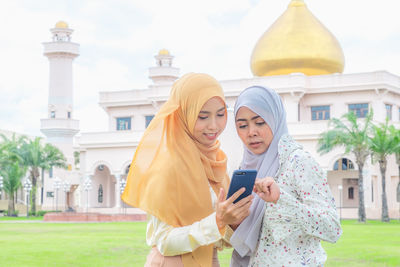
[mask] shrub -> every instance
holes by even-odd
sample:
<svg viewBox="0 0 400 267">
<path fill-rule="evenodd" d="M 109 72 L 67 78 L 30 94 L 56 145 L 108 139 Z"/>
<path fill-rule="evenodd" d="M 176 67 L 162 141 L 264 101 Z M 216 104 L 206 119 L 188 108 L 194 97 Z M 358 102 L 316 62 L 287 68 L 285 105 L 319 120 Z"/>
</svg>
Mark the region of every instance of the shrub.
<svg viewBox="0 0 400 267">
<path fill-rule="evenodd" d="M 29 211 L 28 214 L 30 216 L 38 216 L 34 213 L 36 212 Z"/>
<path fill-rule="evenodd" d="M 43 216 L 50 211 L 41 210 L 36 212 L 36 216 Z"/>
</svg>

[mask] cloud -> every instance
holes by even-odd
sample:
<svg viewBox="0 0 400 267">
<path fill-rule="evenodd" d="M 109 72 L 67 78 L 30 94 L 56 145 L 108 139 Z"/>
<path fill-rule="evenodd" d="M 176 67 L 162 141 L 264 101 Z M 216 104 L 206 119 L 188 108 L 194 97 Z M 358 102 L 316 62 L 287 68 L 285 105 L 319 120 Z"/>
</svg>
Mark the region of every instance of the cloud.
<svg viewBox="0 0 400 267">
<path fill-rule="evenodd" d="M 74 118 L 79 119 L 82 131 L 107 130 L 109 121 L 105 112 L 98 105 L 99 91 L 114 91 L 146 88 L 151 82 L 148 78 L 148 68 L 155 65 L 154 55 L 162 48 L 167 48 L 175 57 L 173 65 L 181 69 L 181 74 L 192 71 L 208 73 L 221 80 L 253 77 L 249 67 L 250 56 L 257 41 L 268 28 L 286 9 L 290 1 L 262 0 L 206 0 L 202 1 L 186 0 L 149 0 L 145 1 L 117 0 L 111 1 L 46 0 L 38 1 L 3 1 L 0 5 L 0 40 L 2 44 L 0 70 L 0 92 L 2 103 L 0 107 L 0 128 L 40 135 L 40 119 L 47 116 L 47 103 L 49 66 L 48 61 L 43 55 L 43 43 L 51 40 L 50 30 L 58 20 L 65 20 L 74 31 L 72 41 L 79 43 L 81 55 L 74 60 Z M 351 0 L 322 1 L 318 0 L 304 0 L 312 13 L 334 34 L 341 44 L 346 58 L 345 73 L 387 70 L 398 75 L 400 68 L 400 24 L 395 22 L 400 5 L 399 1 L 391 0 L 373 1 Z"/>
</svg>

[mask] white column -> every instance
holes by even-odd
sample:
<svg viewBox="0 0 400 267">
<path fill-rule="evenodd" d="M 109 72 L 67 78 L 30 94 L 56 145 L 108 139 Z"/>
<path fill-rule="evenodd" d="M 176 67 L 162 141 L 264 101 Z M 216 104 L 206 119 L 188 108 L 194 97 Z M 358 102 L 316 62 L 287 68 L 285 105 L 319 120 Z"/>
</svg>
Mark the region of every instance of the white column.
<svg viewBox="0 0 400 267">
<path fill-rule="evenodd" d="M 286 111 L 286 115 L 287 123 L 294 123 L 299 121 L 299 102 L 302 97 L 305 94 L 302 92 L 292 92 L 288 95 L 285 95 L 283 99 Z"/>
<path fill-rule="evenodd" d="M 112 172 L 111 174 L 110 172 L 109 177 L 106 177 L 106 181 L 103 187 L 103 202 L 102 207 L 111 207 L 111 192 L 112 180 L 111 176 L 113 176 Z"/>
<path fill-rule="evenodd" d="M 387 94 L 388 90 L 386 89 L 375 89 L 376 97 L 374 97 L 374 99 L 371 104 L 371 106 L 373 109 L 374 114 L 374 118 L 372 118 L 376 121 L 384 122 L 386 119 L 386 111 L 385 104 L 383 101 L 384 96 Z"/>
<path fill-rule="evenodd" d="M 371 107 L 373 108 L 374 116 L 374 120 L 382 122 L 384 122 L 386 118 L 386 113 L 385 104 L 382 100 L 382 98 L 378 96 L 373 102 L 372 100 Z"/>
<path fill-rule="evenodd" d="M 120 174 L 116 174 L 115 176 L 116 180 L 115 189 L 115 206 L 116 208 L 120 208 L 121 204 L 120 195 L 120 186 L 121 176 Z"/>
<path fill-rule="evenodd" d="M 93 175 L 88 175 L 89 178 L 91 182 L 91 189 L 86 191 L 85 189 L 84 191 L 85 197 L 84 195 L 85 200 L 84 202 L 87 207 L 90 208 L 91 206 L 91 198 L 92 194 L 91 194 L 93 190 Z"/>
<path fill-rule="evenodd" d="M 364 196 L 365 206 L 367 207 L 371 207 L 372 205 L 372 191 L 371 184 L 372 180 L 371 173 L 371 167 L 369 163 L 371 160 L 369 156 L 364 166 L 363 167 L 363 182 Z"/>
</svg>

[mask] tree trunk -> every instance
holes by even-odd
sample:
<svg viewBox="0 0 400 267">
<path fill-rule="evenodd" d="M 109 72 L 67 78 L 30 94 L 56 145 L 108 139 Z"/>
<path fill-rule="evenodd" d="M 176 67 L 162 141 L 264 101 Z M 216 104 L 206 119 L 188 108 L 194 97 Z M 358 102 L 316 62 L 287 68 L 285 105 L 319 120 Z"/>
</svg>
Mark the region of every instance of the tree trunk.
<svg viewBox="0 0 400 267">
<path fill-rule="evenodd" d="M 399 176 L 399 181 L 397 187 L 397 202 L 400 202 L 400 162 L 397 162 L 398 166 L 399 174 L 398 178 Z M 400 220 L 400 204 L 399 206 L 399 222 Z"/>
<path fill-rule="evenodd" d="M 386 174 L 386 167 L 387 163 L 386 160 L 380 160 L 379 163 L 381 173 L 382 183 L 382 216 L 381 220 L 384 222 L 389 222 L 390 220 L 388 215 L 388 211 L 387 198 L 385 189 L 386 183 L 385 172 Z"/>
<path fill-rule="evenodd" d="M 399 185 L 400 183 L 400 163 L 398 163 L 398 170 L 399 176 L 398 174 L 399 181 Z M 400 202 L 400 199 L 397 201 Z"/>
<path fill-rule="evenodd" d="M 41 170 L 41 183 L 40 198 L 40 202 L 43 207 L 44 191 L 44 176 L 45 170 L 43 167 Z"/>
<path fill-rule="evenodd" d="M 10 216 L 14 215 L 15 211 L 14 194 L 9 194 L 8 209 L 7 215 Z"/>
<path fill-rule="evenodd" d="M 358 217 L 358 221 L 361 222 L 366 222 L 366 216 L 364 200 L 364 196 L 363 179 L 363 167 L 364 163 L 357 162 L 359 168 L 358 169 L 359 175 L 358 184 L 359 198 Z"/>
<path fill-rule="evenodd" d="M 37 168 L 33 168 L 31 172 L 32 185 L 31 198 L 32 201 L 31 206 L 31 211 L 34 216 L 36 213 L 36 198 L 37 180 L 38 175 L 39 177 L 39 172 Z"/>
</svg>

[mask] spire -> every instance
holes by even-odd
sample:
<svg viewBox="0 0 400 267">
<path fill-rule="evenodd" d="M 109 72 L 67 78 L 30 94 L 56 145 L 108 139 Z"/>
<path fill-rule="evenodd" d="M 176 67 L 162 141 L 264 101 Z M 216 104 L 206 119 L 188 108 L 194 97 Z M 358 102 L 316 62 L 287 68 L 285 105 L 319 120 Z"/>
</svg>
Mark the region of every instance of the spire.
<svg viewBox="0 0 400 267">
<path fill-rule="evenodd" d="M 153 82 L 155 85 L 168 84 L 172 84 L 179 76 L 179 69 L 172 66 L 173 57 L 168 50 L 164 49 L 161 49 L 158 54 L 154 57 L 156 60 L 156 66 L 154 67 L 149 68 L 149 77 Z"/>
</svg>

